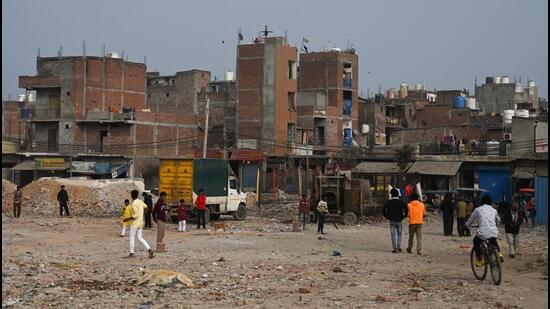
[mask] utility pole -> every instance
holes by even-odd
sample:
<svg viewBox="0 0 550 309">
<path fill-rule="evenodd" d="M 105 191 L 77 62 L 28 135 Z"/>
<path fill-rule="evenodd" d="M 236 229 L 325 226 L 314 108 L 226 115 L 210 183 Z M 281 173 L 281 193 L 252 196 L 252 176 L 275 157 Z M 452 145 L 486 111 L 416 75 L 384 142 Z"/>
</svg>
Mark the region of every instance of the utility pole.
<svg viewBox="0 0 550 309">
<path fill-rule="evenodd" d="M 207 147 L 208 129 L 209 109 L 209 99 L 207 95 L 206 99 L 205 116 L 204 141 L 203 139 L 203 159 L 207 158 L 206 157 L 207 151 Z"/>
<path fill-rule="evenodd" d="M 306 171 L 305 190 L 306 196 L 309 197 L 309 135 L 307 130 L 306 133 Z"/>
</svg>

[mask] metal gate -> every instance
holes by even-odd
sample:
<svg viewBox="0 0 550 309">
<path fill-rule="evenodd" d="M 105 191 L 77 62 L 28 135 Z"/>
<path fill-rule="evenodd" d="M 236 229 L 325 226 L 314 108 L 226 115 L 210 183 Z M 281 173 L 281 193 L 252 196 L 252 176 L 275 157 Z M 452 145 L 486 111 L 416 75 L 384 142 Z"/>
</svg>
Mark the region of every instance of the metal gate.
<svg viewBox="0 0 550 309">
<path fill-rule="evenodd" d="M 546 225 L 548 222 L 548 176 L 535 176 L 535 204 L 536 214 L 535 221 L 537 225 Z"/>
</svg>

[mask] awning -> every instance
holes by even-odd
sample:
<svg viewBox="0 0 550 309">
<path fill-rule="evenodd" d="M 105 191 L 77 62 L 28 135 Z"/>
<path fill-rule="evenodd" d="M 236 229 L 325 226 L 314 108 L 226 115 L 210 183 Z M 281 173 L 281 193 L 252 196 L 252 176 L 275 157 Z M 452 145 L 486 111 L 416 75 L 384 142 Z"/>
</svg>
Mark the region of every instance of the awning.
<svg viewBox="0 0 550 309">
<path fill-rule="evenodd" d="M 416 161 L 409 169 L 406 173 L 411 174 L 416 173 L 424 175 L 433 175 L 454 176 L 456 175 L 461 166 L 462 162 L 450 161 Z"/>
<path fill-rule="evenodd" d="M 362 162 L 356 166 L 352 169 L 352 173 L 373 174 L 397 174 L 402 173 L 397 163 L 393 162 Z M 411 167 L 408 163 L 407 168 Z"/>
<path fill-rule="evenodd" d="M 516 167 L 511 177 L 521 179 L 531 179 L 535 177 L 535 167 Z"/>
<path fill-rule="evenodd" d="M 29 161 L 24 161 L 18 164 L 11 168 L 11 170 L 18 171 L 26 171 L 35 170 L 35 161 L 33 160 L 27 160 Z"/>
</svg>

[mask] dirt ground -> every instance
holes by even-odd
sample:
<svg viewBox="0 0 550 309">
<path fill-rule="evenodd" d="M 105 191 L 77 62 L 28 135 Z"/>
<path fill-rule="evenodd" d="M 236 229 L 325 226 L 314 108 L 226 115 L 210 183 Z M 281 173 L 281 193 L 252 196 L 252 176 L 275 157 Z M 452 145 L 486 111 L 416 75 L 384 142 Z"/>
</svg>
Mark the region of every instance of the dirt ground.
<svg viewBox="0 0 550 309">
<path fill-rule="evenodd" d="M 229 217 L 220 219 L 228 225 L 227 231 L 197 231 L 193 224 L 189 224 L 190 233 L 178 233 L 173 225 L 169 225 L 165 241 L 168 251 L 148 260 L 142 246 L 136 241 L 136 259 L 123 259 L 128 253 L 128 237 L 119 237 L 119 219 L 53 218 L 43 219 L 24 217 L 16 219 L 3 215 L 2 224 L 2 307 L 19 308 L 225 308 L 241 306 L 245 308 L 406 308 L 548 308 L 548 240 L 546 231 L 523 227 L 521 234 L 521 254 L 514 259 L 506 257 L 503 266 L 503 284 L 494 286 L 489 276 L 483 283 L 474 279 L 469 262 L 470 238 L 442 237 L 441 220 L 435 215 L 424 227 L 423 254 L 392 253 L 388 225 L 385 221 L 357 226 L 340 226 L 339 230 L 328 223 L 323 239 L 318 239 L 315 224 L 310 224 L 305 232 L 292 232 L 291 224 L 285 224 L 250 213 L 245 222 L 232 221 Z M 199 288 L 192 289 L 176 286 L 164 287 L 135 285 L 143 269 L 164 269 L 185 273 Z M 156 233 L 155 229 L 144 231 L 144 238 L 154 247 Z M 505 237 L 502 233 L 499 242 L 506 249 Z M 341 252 L 341 256 L 331 256 L 334 250 Z M 404 228 L 404 248 L 408 236 Z"/>
</svg>

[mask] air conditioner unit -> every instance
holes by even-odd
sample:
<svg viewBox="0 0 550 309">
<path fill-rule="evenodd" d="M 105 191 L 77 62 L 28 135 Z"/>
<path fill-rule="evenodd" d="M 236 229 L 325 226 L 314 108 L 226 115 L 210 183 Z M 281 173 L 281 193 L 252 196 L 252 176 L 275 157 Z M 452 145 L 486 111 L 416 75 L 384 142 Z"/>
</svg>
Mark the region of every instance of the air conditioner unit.
<svg viewBox="0 0 550 309">
<path fill-rule="evenodd" d="M 506 141 L 511 141 L 512 139 L 512 134 L 510 133 L 504 133 L 503 135 L 503 139 Z"/>
</svg>

